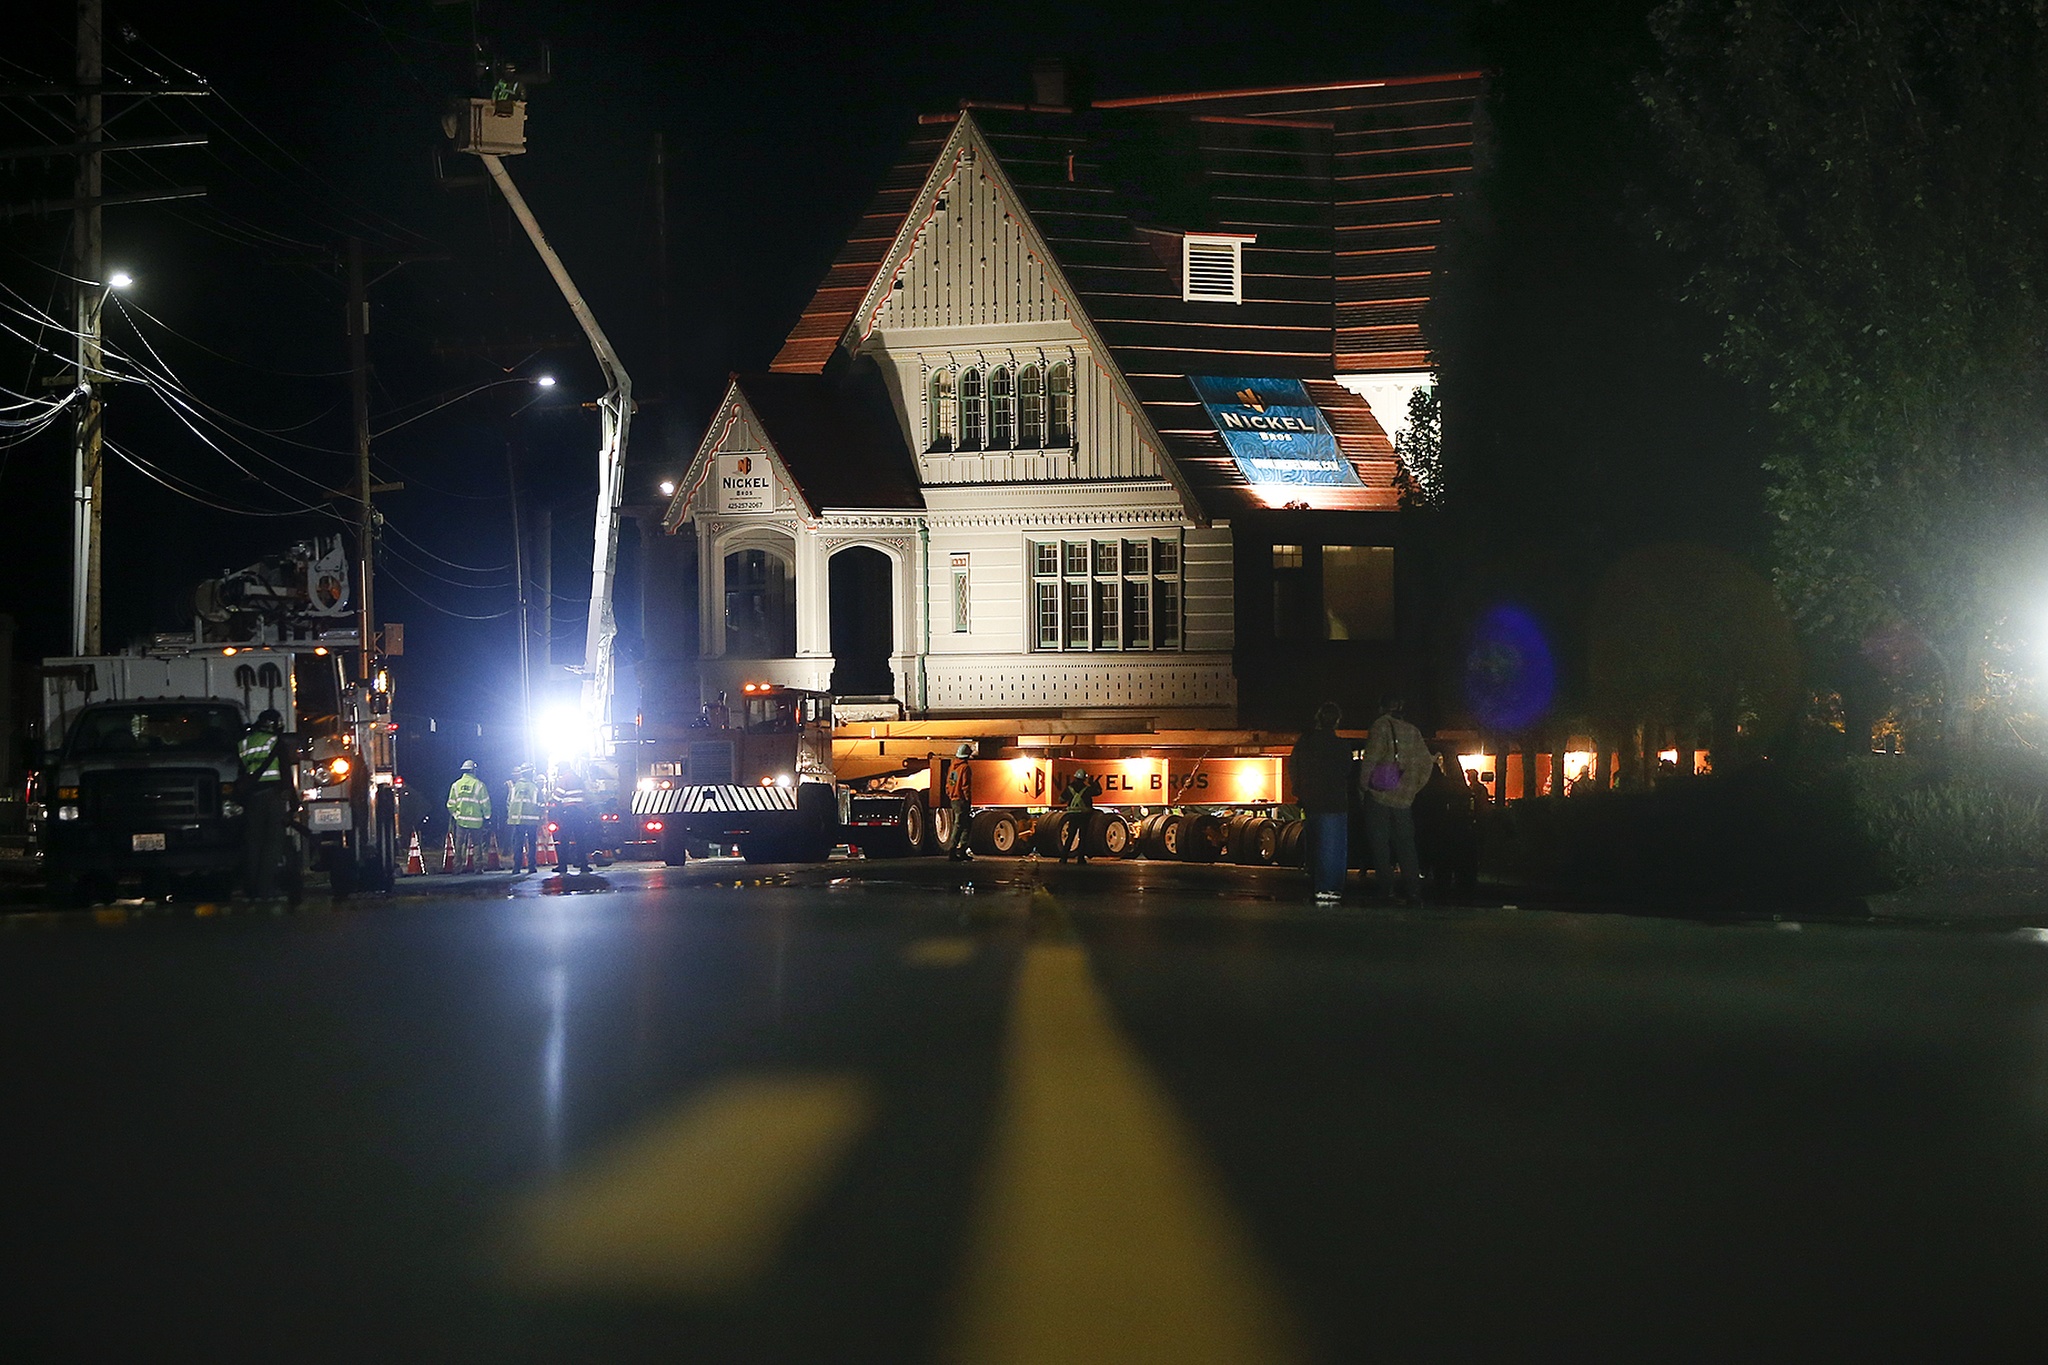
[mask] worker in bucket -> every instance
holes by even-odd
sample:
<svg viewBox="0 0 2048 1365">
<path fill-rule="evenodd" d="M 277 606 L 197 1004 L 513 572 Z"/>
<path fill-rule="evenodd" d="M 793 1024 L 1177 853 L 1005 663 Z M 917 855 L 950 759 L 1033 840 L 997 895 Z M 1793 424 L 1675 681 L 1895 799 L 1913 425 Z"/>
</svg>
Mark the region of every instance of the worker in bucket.
<svg viewBox="0 0 2048 1365">
<path fill-rule="evenodd" d="M 463 871 L 473 872 L 479 869 L 482 843 L 493 813 L 491 798 L 487 788 L 477 776 L 478 764 L 471 758 L 461 764 L 461 773 L 448 792 L 447 805 L 456 842 L 456 865 Z"/>
</svg>

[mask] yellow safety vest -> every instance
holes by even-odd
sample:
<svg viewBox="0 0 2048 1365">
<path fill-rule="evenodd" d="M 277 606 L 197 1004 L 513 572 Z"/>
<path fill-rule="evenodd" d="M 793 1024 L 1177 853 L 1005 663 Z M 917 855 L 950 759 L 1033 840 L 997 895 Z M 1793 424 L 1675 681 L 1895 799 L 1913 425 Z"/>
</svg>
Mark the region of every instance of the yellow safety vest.
<svg viewBox="0 0 2048 1365">
<path fill-rule="evenodd" d="M 483 783 L 471 774 L 464 773 L 451 787 L 447 804 L 448 810 L 458 826 L 469 829 L 480 828 L 489 821 L 492 811 L 491 798 Z"/>
</svg>

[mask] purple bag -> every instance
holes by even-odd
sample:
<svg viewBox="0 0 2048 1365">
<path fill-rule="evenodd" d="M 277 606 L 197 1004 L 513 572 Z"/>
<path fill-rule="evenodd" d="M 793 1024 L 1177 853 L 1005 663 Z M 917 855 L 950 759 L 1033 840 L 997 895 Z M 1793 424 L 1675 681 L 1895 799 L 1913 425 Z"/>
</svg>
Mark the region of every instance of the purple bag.
<svg viewBox="0 0 2048 1365">
<path fill-rule="evenodd" d="M 1389 760 L 1382 760 L 1373 766 L 1368 776 L 1368 786 L 1370 790 L 1383 792 L 1398 789 L 1402 778 L 1402 768 L 1399 760 L 1398 731 L 1390 726 L 1390 737 L 1393 747 L 1393 757 Z"/>
</svg>

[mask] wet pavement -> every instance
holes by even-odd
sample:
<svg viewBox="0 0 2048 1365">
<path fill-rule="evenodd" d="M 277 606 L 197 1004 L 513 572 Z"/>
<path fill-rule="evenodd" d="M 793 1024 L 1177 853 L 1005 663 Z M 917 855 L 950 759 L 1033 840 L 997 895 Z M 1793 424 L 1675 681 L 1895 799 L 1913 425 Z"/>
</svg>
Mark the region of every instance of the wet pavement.
<svg viewBox="0 0 2048 1365">
<path fill-rule="evenodd" d="M 2048 1307 L 2048 934 L 1575 914 L 1543 909 L 1319 910 L 1302 903 L 1298 874 L 1162 866 L 915 862 L 786 869 L 621 867 L 552 895 L 533 878 L 410 879 L 398 897 L 283 910 L 175 905 L 0 916 L 1 1358 L 40 1361 L 985 1361 L 2032 1357 Z"/>
</svg>

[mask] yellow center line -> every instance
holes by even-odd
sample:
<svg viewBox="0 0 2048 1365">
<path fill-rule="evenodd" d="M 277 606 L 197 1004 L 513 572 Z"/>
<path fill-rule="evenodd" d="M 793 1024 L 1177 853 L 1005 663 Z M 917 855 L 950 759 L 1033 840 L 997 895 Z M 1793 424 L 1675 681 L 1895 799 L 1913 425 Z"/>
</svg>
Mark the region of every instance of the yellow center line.
<svg viewBox="0 0 2048 1365">
<path fill-rule="evenodd" d="M 970 937 L 952 936 L 935 936 L 915 940 L 906 946 L 901 956 L 906 965 L 920 967 L 951 967 L 963 965 L 972 960 L 978 951 L 978 942 Z"/>
<path fill-rule="evenodd" d="M 1078 943 L 1037 941 L 1026 949 L 1013 999 L 1006 1053 L 1007 1075 L 994 1146 L 986 1169 L 955 1327 L 944 1358 L 974 1365 L 1072 1365 L 1099 1362 L 1159 1362 L 1174 1365 L 1300 1361 L 1308 1356 L 1281 1296 L 1259 1260 L 1218 1181 L 1162 1087 L 1114 1022 Z"/>
<path fill-rule="evenodd" d="M 677 1111 L 641 1129 L 571 1178 L 532 1199 L 515 1222 L 510 1270 L 514 1281 L 534 1290 L 630 1296 L 714 1297 L 745 1292 L 771 1267 L 790 1230 L 872 1122 L 876 1104 L 868 1083 L 851 1075 L 734 1077 L 720 1082 Z"/>
</svg>

